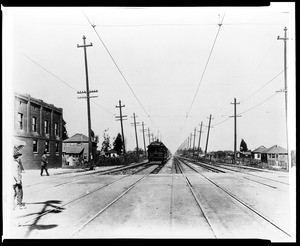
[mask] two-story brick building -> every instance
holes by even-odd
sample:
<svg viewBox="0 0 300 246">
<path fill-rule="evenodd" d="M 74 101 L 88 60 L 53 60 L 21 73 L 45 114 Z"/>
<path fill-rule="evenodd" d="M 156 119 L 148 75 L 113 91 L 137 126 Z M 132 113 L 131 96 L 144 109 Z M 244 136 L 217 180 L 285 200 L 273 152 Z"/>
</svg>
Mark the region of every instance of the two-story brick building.
<svg viewBox="0 0 300 246">
<path fill-rule="evenodd" d="M 22 156 L 22 162 L 25 169 L 40 169 L 41 157 L 46 150 L 49 161 L 48 167 L 60 167 L 62 163 L 62 135 L 63 113 L 62 108 L 58 108 L 51 104 L 46 103 L 42 100 L 36 99 L 27 94 L 14 93 L 14 137 L 26 143 L 26 146 L 21 150 Z"/>
</svg>

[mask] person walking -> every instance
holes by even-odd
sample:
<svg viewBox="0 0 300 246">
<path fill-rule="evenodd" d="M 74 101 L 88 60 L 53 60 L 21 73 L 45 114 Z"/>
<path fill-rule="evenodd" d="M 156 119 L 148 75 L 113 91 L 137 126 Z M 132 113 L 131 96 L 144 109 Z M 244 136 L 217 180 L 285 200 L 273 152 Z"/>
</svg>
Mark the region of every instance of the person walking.
<svg viewBox="0 0 300 246">
<path fill-rule="evenodd" d="M 46 153 L 46 151 L 44 151 L 44 153 L 42 157 L 41 166 L 41 171 L 40 175 L 43 176 L 43 173 L 44 169 L 47 175 L 48 177 L 49 175 L 47 168 L 48 160 Z"/>
<path fill-rule="evenodd" d="M 14 192 L 13 199 L 13 208 L 14 210 L 17 206 L 20 209 L 24 209 L 27 207 L 22 203 L 23 197 L 22 177 L 22 171 L 19 158 L 22 154 L 17 150 L 16 149 L 14 150 L 13 159 L 12 173 L 13 177 L 13 188 Z"/>
</svg>

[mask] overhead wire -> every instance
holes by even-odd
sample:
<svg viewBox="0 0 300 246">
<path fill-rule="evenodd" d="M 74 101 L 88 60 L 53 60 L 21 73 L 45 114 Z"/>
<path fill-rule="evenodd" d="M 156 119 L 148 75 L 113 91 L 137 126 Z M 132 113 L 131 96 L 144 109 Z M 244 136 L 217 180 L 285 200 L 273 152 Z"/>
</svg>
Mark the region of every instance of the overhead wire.
<svg viewBox="0 0 300 246">
<path fill-rule="evenodd" d="M 272 98 L 276 95 L 278 94 L 276 92 L 270 96 L 266 99 L 256 105 L 251 108 L 246 110 L 241 113 L 239 113 L 240 115 L 248 112 L 254 109 L 255 108 L 256 108 Z"/>
<path fill-rule="evenodd" d="M 276 78 L 280 75 L 285 71 L 285 69 L 283 70 L 275 76 L 261 87 L 248 97 L 241 102 L 242 103 L 246 102 L 248 100 L 256 94 L 261 90 L 267 85 L 270 83 Z"/>
<path fill-rule="evenodd" d="M 224 14 L 221 23 L 218 24 L 219 26 L 218 30 L 216 35 L 211 49 L 207 60 L 202 74 L 196 90 L 192 100 L 192 102 L 186 115 L 186 116 L 183 128 L 184 128 L 188 117 L 189 117 L 190 112 L 195 100 L 201 84 L 206 71 L 208 65 L 213 51 L 218 37 L 220 32 L 221 27 L 223 23 L 223 21 L 225 17 L 225 12 Z"/>
<path fill-rule="evenodd" d="M 282 71 L 275 76 L 261 87 L 245 99 L 242 101 L 240 102 L 243 103 L 247 101 L 251 98 L 261 90 L 267 85 L 270 83 L 281 74 L 286 70 L 284 70 Z M 224 120 L 213 125 L 215 126 L 220 124 L 228 120 L 231 117 L 229 117 Z M 265 99 L 268 100 L 269 100 L 269 98 Z M 248 112 L 248 110 L 244 111 L 247 112 Z M 254 108 L 257 106 L 252 107 Z M 228 114 L 230 112 L 229 110 Z M 252 108 L 249 110 L 250 111 Z"/>
<path fill-rule="evenodd" d="M 90 24 L 101 42 L 108 54 L 111 59 L 119 72 L 129 88 L 132 93 L 138 102 L 140 106 L 141 106 L 143 110 L 146 114 L 154 126 L 158 129 L 158 128 L 153 121 L 151 117 L 146 110 L 139 99 L 134 91 L 126 78 L 118 65 L 113 57 L 102 39 L 99 34 L 95 27 L 97 26 L 93 24 L 92 24 L 88 17 L 87 16 L 84 11 L 82 11 L 86 18 Z"/>
<path fill-rule="evenodd" d="M 21 54 L 32 62 L 36 65 L 41 68 L 48 73 L 54 77 L 67 86 L 73 90 L 77 92 L 79 90 L 77 90 L 66 82 L 60 78 L 52 72 L 46 68 L 30 57 L 22 52 L 20 52 Z M 93 101 L 90 101 L 101 108 L 105 111 L 113 115 L 114 115 L 114 114 L 102 106 Z"/>
</svg>

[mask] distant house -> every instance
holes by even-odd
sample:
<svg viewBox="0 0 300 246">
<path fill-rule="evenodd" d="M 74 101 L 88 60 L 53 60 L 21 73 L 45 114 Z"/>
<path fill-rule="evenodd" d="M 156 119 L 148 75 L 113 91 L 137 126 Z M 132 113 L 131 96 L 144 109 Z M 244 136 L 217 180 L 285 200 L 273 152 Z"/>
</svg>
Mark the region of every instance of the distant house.
<svg viewBox="0 0 300 246">
<path fill-rule="evenodd" d="M 287 167 L 287 150 L 277 145 L 275 145 L 271 147 L 262 151 L 262 159 L 261 157 L 262 162 L 265 162 L 269 164 L 269 165 L 276 166 Z"/>
<path fill-rule="evenodd" d="M 65 152 L 64 152 L 67 163 L 65 164 L 70 166 L 72 164 L 68 163 L 68 160 L 70 156 L 73 157 L 73 162 L 72 160 L 73 165 L 77 165 L 82 164 L 82 162 L 84 159 L 83 155 L 84 149 L 82 146 L 68 146 L 65 148 Z"/>
<path fill-rule="evenodd" d="M 267 148 L 265 146 L 261 145 L 261 146 L 252 151 L 252 158 L 255 160 L 261 161 L 261 156 L 263 151 L 267 150 Z"/>
<path fill-rule="evenodd" d="M 63 141 L 63 146 L 62 150 L 63 152 L 66 156 L 64 157 L 68 158 L 68 156 L 72 156 L 76 158 L 78 158 L 82 157 L 83 161 L 87 161 L 88 157 L 89 148 L 89 144 L 88 137 L 82 134 L 78 133 L 76 133 L 76 134 L 69 138 Z M 92 148 L 91 152 L 94 157 L 96 157 L 97 151 L 97 143 L 96 141 L 92 141 Z"/>
<path fill-rule="evenodd" d="M 241 152 L 243 151 L 237 151 L 236 153 L 236 157 L 242 159 L 249 158 L 247 159 L 251 158 L 251 152 L 249 151 Z"/>
<path fill-rule="evenodd" d="M 105 153 L 106 156 L 112 157 L 116 157 L 120 156 L 118 155 L 116 150 L 112 149 L 110 150 L 109 150 L 106 152 Z"/>
</svg>

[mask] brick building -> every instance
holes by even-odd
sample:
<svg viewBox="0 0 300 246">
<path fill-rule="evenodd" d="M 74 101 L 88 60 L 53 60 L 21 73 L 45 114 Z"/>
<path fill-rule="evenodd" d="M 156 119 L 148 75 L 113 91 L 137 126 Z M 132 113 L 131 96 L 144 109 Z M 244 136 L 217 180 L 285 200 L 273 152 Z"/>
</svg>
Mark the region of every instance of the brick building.
<svg viewBox="0 0 300 246">
<path fill-rule="evenodd" d="M 14 93 L 14 137 L 22 141 L 26 142 L 26 146 L 22 150 L 22 162 L 25 169 L 39 169 L 43 153 L 46 149 L 49 161 L 48 167 L 60 167 L 62 164 L 62 135 L 63 113 L 62 108 L 58 108 L 51 104 L 46 103 L 42 100 L 36 99 L 27 94 Z"/>
</svg>

